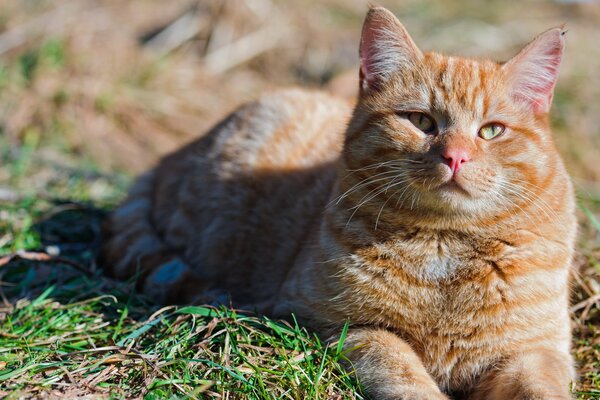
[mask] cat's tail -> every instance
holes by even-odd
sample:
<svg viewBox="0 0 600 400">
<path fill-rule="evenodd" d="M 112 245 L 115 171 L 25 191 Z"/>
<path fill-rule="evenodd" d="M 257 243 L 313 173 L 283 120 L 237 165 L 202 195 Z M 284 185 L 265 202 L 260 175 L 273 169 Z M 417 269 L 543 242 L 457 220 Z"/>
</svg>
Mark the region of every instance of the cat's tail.
<svg viewBox="0 0 600 400">
<path fill-rule="evenodd" d="M 152 221 L 152 207 L 154 192 L 155 172 L 151 171 L 138 178 L 127 198 L 104 222 L 102 235 L 103 241 L 99 256 L 99 262 L 103 267 L 108 275 L 121 280 L 131 279 L 135 280 L 137 289 L 143 292 L 157 302 L 162 303 L 169 303 L 171 298 L 183 299 L 188 302 L 195 301 L 185 293 L 197 294 L 202 283 L 195 275 L 188 266 L 161 238 Z"/>
</svg>

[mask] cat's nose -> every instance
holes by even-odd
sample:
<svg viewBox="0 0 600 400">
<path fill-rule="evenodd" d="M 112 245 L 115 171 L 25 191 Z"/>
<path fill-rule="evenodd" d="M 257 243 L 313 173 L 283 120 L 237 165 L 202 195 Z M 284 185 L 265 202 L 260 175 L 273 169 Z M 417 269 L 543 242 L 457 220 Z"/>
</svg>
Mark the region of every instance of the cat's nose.
<svg viewBox="0 0 600 400">
<path fill-rule="evenodd" d="M 460 169 L 464 163 L 470 161 L 470 157 L 467 150 L 459 147 L 451 147 L 445 149 L 441 154 L 446 164 L 450 167 L 453 174 L 457 173 Z"/>
</svg>

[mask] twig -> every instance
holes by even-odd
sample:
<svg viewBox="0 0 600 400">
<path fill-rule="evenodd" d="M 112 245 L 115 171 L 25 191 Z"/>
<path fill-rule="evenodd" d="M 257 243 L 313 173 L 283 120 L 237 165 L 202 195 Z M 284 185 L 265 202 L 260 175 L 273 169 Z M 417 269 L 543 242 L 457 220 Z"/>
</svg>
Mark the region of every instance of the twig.
<svg viewBox="0 0 600 400">
<path fill-rule="evenodd" d="M 600 300 L 600 294 L 596 294 L 594 295 L 579 303 L 578 303 L 570 308 L 570 311 L 573 312 L 577 311 L 583 308 L 585 308 Z"/>
<path fill-rule="evenodd" d="M 198 35 L 207 24 L 207 19 L 201 19 L 197 7 L 194 7 L 171 23 L 146 43 L 146 47 L 162 55 L 166 55 Z"/>
<path fill-rule="evenodd" d="M 588 285 L 582 278 L 581 274 L 579 270 L 571 269 L 571 275 L 576 281 L 579 286 L 585 291 L 588 296 L 593 296 L 595 293 L 590 289 Z"/>
<path fill-rule="evenodd" d="M 263 53 L 274 48 L 284 39 L 289 35 L 290 30 L 282 27 L 278 29 L 271 27 L 265 27 L 251 33 L 227 45 L 213 51 L 207 54 L 204 61 L 207 69 L 213 73 L 222 73 Z"/>
<path fill-rule="evenodd" d="M 103 369 L 98 373 L 87 378 L 85 380 L 89 386 L 93 388 L 93 390 L 97 390 L 103 392 L 107 392 L 110 390 L 106 388 L 100 388 L 96 385 L 101 381 L 107 376 L 111 374 L 118 367 L 111 365 L 107 368 Z"/>
</svg>

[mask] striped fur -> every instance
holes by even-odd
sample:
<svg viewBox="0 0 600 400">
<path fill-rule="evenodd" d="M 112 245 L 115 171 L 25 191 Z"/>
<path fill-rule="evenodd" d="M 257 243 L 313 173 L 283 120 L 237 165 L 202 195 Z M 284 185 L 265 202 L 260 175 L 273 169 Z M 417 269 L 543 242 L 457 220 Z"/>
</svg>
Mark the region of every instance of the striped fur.
<svg viewBox="0 0 600 400">
<path fill-rule="evenodd" d="M 162 302 L 213 302 L 251 308 L 275 317 L 288 317 L 292 312 L 325 336 L 338 330 L 348 318 L 352 324 L 345 344 L 358 376 L 372 396 L 379 399 L 444 399 L 450 396 L 474 399 L 570 399 L 568 384 L 573 378 L 568 310 L 569 274 L 576 232 L 573 187 L 551 138 L 547 114 L 562 52 L 562 35 L 559 29 L 547 31 L 507 64 L 420 52 L 395 17 L 383 8 L 372 8 L 367 18 L 361 43 L 361 92 L 353 112 L 349 104 L 321 93 L 294 89 L 271 93 L 239 109 L 202 138 L 171 155 L 138 181 L 126 202 L 107 220 L 103 264 L 117 278 L 137 277 L 138 287 Z M 454 176 L 444 160 L 445 149 L 461 147 L 470 157 Z M 436 119 L 437 133 L 425 135 L 406 116 L 421 111 Z M 476 136 L 480 127 L 489 122 L 503 123 L 507 130 L 492 141 Z M 545 71 L 541 78 L 535 65 Z"/>
</svg>

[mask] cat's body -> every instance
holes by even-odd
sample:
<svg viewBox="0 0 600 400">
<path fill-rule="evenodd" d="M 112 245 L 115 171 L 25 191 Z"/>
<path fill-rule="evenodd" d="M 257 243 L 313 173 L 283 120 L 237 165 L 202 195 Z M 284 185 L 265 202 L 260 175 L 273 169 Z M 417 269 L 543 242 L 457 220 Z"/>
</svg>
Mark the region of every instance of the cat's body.
<svg viewBox="0 0 600 400">
<path fill-rule="evenodd" d="M 432 53 L 421 54 L 401 26 L 387 11 L 375 8 L 368 15 L 361 44 L 361 94 L 354 113 L 348 103 L 320 93 L 297 90 L 275 92 L 241 108 L 205 136 L 164 160 L 157 168 L 138 181 L 129 198 L 110 220 L 103 261 L 120 279 L 138 275 L 141 288 L 163 302 L 229 302 L 277 317 L 287 317 L 293 312 L 302 320 L 325 335 L 338 331 L 348 318 L 352 324 L 345 343 L 360 379 L 375 398 L 418 399 L 444 399 L 442 392 L 461 393 L 472 399 L 566 399 L 573 374 L 568 309 L 568 278 L 576 230 L 572 186 L 549 135 L 547 116 L 554 82 L 546 79 L 559 68 L 552 58 L 563 52 L 560 30 L 549 31 L 507 64 L 451 58 Z M 527 81 L 532 57 L 538 55 L 540 68 L 550 64 L 546 78 Z M 502 122 L 503 135 L 494 141 L 483 128 Z"/>
<path fill-rule="evenodd" d="M 143 254 L 160 260 L 146 260 L 142 267 L 179 258 L 194 269 L 194 274 L 202 286 L 190 285 L 187 276 L 181 275 L 185 290 L 167 289 L 161 278 L 176 280 L 183 264 L 174 265 L 169 272 L 154 280 L 149 278 L 145 289 L 162 302 L 229 301 L 230 296 L 236 306 L 256 308 L 272 303 L 296 258 L 315 230 L 332 191 L 336 173 L 336 162 L 343 144 L 345 127 L 352 110 L 347 102 L 322 93 L 291 89 L 272 93 L 244 106 L 202 138 L 169 156 L 154 170 L 138 181 L 126 203 L 112 215 L 110 229 L 118 233 L 108 245 L 114 273 L 120 278 L 132 277 L 137 271 L 136 258 Z M 227 291 L 226 297 L 217 299 L 222 289 Z M 202 291 L 216 289 L 205 297 Z"/>
</svg>

